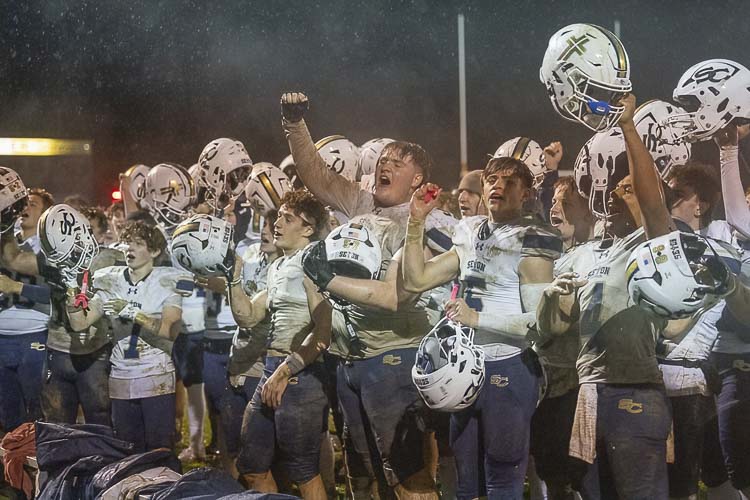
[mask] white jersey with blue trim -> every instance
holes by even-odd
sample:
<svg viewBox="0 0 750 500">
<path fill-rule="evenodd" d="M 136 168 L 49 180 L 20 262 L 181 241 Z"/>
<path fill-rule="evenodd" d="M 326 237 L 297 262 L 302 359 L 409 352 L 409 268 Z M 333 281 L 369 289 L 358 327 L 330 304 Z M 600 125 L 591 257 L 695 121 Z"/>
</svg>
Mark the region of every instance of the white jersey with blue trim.
<svg viewBox="0 0 750 500">
<path fill-rule="evenodd" d="M 9 336 L 42 332 L 46 330 L 50 315 L 50 305 L 34 302 L 17 294 L 6 294 L 0 293 L 0 335 Z M 30 276 L 4 270 L 0 270 L 4 274 L 8 275 L 11 279 L 30 285 L 45 285 L 44 279 L 40 276 Z M 36 234 L 26 239 L 20 246 L 21 250 L 28 251 L 38 254 L 41 250 L 41 244 L 39 238 Z"/>
<path fill-rule="evenodd" d="M 117 399 L 132 399 L 170 393 L 174 392 L 174 383 L 169 383 L 174 377 L 174 367 L 169 354 L 162 350 L 149 344 L 139 337 L 140 325 L 116 317 L 110 318 L 115 339 L 120 339 L 115 343 L 110 360 L 112 365 L 110 377 L 110 397 Z M 93 285 L 96 297 L 104 303 L 111 299 L 123 299 L 149 316 L 160 318 L 164 307 L 169 306 L 181 308 L 183 298 L 177 291 L 177 281 L 190 278 L 184 271 L 169 267 L 156 267 L 143 279 L 136 283 L 130 281 L 128 268 L 123 266 L 113 266 L 94 272 Z M 150 383 L 145 384 L 129 383 L 135 379 L 144 379 Z"/>
<path fill-rule="evenodd" d="M 463 289 L 463 298 L 470 307 L 478 311 L 489 310 L 512 314 L 523 314 L 520 292 L 519 263 L 522 257 L 544 257 L 551 261 L 559 258 L 563 245 L 558 232 L 534 217 L 521 217 L 504 224 L 492 224 L 486 216 L 474 216 L 463 219 L 455 227 L 453 243 L 460 262 L 459 278 Z M 518 354 L 529 345 L 525 339 L 512 335 L 501 335 L 477 329 L 475 333 L 475 343 L 483 346 L 487 360 L 504 359 Z"/>
<path fill-rule="evenodd" d="M 712 352 L 731 354 L 745 354 L 750 353 L 750 328 L 737 320 L 728 308 L 724 307 L 721 316 L 716 323 L 718 332 L 716 340 L 713 346 Z M 732 268 L 731 263 L 723 261 L 729 265 L 733 272 L 737 273 L 739 278 L 746 286 L 750 286 L 750 242 L 739 240 L 738 242 L 739 246 L 742 251 L 740 256 L 739 269 Z"/>
<path fill-rule="evenodd" d="M 428 215 L 425 221 L 425 245 L 437 254 L 443 253 L 449 250 L 452 246 L 452 240 L 454 228 L 459 221 L 447 212 L 437 209 L 433 209 Z M 401 236 L 405 237 L 407 224 L 409 216 L 409 202 L 390 207 L 377 207 L 372 210 L 373 214 L 391 219 L 394 222 L 398 225 L 401 231 Z"/>
<path fill-rule="evenodd" d="M 299 250 L 293 254 L 280 257 L 270 265 L 267 275 L 267 307 L 271 314 L 271 326 L 269 348 L 269 355 L 288 355 L 298 348 L 312 329 L 313 325 L 308 305 L 307 296 L 303 283 L 305 276 L 302 266 L 302 260 L 303 250 Z"/>
</svg>

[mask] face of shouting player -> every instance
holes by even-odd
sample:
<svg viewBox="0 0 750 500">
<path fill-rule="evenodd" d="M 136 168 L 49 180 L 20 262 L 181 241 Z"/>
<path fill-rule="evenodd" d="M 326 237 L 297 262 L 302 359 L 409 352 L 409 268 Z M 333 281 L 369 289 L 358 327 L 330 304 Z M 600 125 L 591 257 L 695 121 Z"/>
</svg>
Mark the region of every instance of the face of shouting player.
<svg viewBox="0 0 750 500">
<path fill-rule="evenodd" d="M 376 204 L 381 207 L 395 206 L 409 201 L 414 190 L 421 185 L 423 178 L 422 172 L 409 155 L 405 156 L 400 155 L 398 149 L 385 147 L 376 166 L 374 196 Z"/>
</svg>

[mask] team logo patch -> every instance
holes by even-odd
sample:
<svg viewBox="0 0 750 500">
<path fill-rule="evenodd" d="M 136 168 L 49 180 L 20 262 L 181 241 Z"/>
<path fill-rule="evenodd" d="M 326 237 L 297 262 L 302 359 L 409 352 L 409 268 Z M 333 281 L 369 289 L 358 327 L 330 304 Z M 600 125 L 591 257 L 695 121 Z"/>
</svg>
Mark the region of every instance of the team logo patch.
<svg viewBox="0 0 750 500">
<path fill-rule="evenodd" d="M 490 380 L 490 384 L 494 385 L 500 388 L 508 387 L 509 383 L 509 377 L 500 375 L 491 375 Z"/>
<path fill-rule="evenodd" d="M 32 342 L 30 345 L 30 349 L 38 351 L 43 351 L 46 349 L 46 345 L 42 343 L 38 342 Z"/>
<path fill-rule="evenodd" d="M 635 402 L 631 399 L 621 399 L 618 403 L 618 409 L 624 410 L 632 414 L 639 414 L 643 412 L 643 404 Z"/>
<path fill-rule="evenodd" d="M 385 365 L 393 366 L 397 366 L 401 364 L 402 360 L 401 361 L 401 356 L 397 356 L 389 354 L 383 357 L 382 363 Z"/>
</svg>

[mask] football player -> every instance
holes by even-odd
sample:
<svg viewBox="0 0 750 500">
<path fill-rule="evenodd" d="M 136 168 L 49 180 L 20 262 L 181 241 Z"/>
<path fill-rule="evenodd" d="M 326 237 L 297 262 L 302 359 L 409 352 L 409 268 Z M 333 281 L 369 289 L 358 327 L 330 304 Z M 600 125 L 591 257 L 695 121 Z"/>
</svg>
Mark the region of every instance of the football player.
<svg viewBox="0 0 750 500">
<path fill-rule="evenodd" d="M 119 242 L 125 246 L 126 266 L 114 266 L 101 269 L 94 273 L 93 280 L 94 295 L 88 305 L 88 311 L 70 307 L 67 314 L 75 331 L 83 331 L 106 316 L 110 321 L 116 342 L 110 360 L 112 367 L 109 379 L 109 394 L 112 404 L 112 423 L 116 437 L 134 443 L 136 453 L 159 448 L 173 448 L 175 412 L 175 369 L 171 359 L 171 349 L 180 327 L 182 296 L 177 291 L 177 281 L 190 278 L 188 274 L 172 267 L 158 267 L 153 264 L 166 248 L 166 242 L 160 230 L 141 222 L 132 222 L 125 225 Z"/>
<path fill-rule="evenodd" d="M 424 221 L 436 203 L 425 198 L 428 190 L 437 188 L 431 184 L 417 189 L 412 197 L 403 264 L 404 287 L 411 292 L 421 292 L 458 277 L 463 285 L 463 296 L 448 303 L 445 309 L 449 318 L 475 330 L 474 343 L 483 347 L 485 354 L 485 380 L 478 399 L 468 408 L 451 415 L 451 446 L 455 455 L 458 474 L 457 498 L 475 498 L 485 495 L 494 498 L 522 496 L 529 446 L 529 426 L 539 398 L 541 370 L 535 354 L 530 350 L 527 335 L 534 317 L 533 311 L 544 286 L 552 280 L 553 261 L 560 255 L 562 245 L 557 233 L 534 217 L 522 217 L 522 207 L 532 193 L 533 177 L 527 166 L 519 160 L 505 157 L 491 159 L 483 171 L 483 195 L 490 217 L 477 216 L 464 219 L 456 226 L 451 250 L 426 262 L 422 248 Z M 503 414 L 502 425 L 495 417 Z"/>
<path fill-rule="evenodd" d="M 327 427 L 328 402 L 325 390 L 325 370 L 317 358 L 330 344 L 330 307 L 305 276 L 302 267 L 302 250 L 311 242 L 324 236 L 328 216 L 326 208 L 307 191 L 288 192 L 284 197 L 274 228 L 274 245 L 284 254 L 268 268 L 267 287 L 250 298 L 243 292 L 242 259 L 236 259 L 233 281 L 229 285 L 230 301 L 233 314 L 240 328 L 253 328 L 270 314 L 271 322 L 264 373 L 244 416 L 241 441 L 242 445 L 237 462 L 237 469 L 251 488 L 264 492 L 277 492 L 277 485 L 270 471 L 274 461 L 279 461 L 290 480 L 297 483 L 304 499 L 324 499 L 327 495 L 318 469 L 322 436 Z"/>
</svg>

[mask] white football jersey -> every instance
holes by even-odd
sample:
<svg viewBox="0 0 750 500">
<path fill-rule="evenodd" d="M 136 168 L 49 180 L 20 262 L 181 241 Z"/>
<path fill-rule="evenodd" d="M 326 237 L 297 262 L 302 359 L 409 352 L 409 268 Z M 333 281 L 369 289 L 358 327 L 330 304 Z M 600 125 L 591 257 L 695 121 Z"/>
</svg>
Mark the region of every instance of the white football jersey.
<svg viewBox="0 0 750 500">
<path fill-rule="evenodd" d="M 560 255 L 562 244 L 559 234 L 552 228 L 542 224 L 535 217 L 521 217 L 508 224 L 492 225 L 486 216 L 473 216 L 461 220 L 455 227 L 453 243 L 460 262 L 459 278 L 463 289 L 463 298 L 469 306 L 478 311 L 489 310 L 512 314 L 520 314 L 524 312 L 521 301 L 518 267 L 522 257 L 540 257 L 556 260 Z M 487 359 L 502 359 L 515 355 L 528 346 L 526 340 L 512 335 L 499 335 L 476 329 L 475 343 L 484 346 Z"/>
<path fill-rule="evenodd" d="M 267 307 L 271 314 L 271 326 L 269 348 L 269 355 L 287 355 L 292 353 L 301 343 L 312 329 L 312 321 L 309 310 L 306 292 L 303 284 L 305 275 L 302 266 L 302 256 L 305 250 L 300 250 L 292 255 L 280 257 L 271 264 L 268 270 L 267 281 Z"/>
<path fill-rule="evenodd" d="M 20 335 L 46 331 L 50 313 L 50 305 L 35 302 L 16 294 L 8 294 L 0 293 L 0 335 Z M 8 272 L 2 269 L 2 274 L 6 274 L 12 279 L 26 284 L 33 285 L 46 286 L 43 276 L 31 276 Z M 39 238 L 36 234 L 27 239 L 19 246 L 22 250 L 31 251 L 38 255 L 41 248 Z"/>
<path fill-rule="evenodd" d="M 160 381 L 152 386 L 140 384 L 109 384 L 111 389 L 116 385 L 116 392 L 110 396 L 116 399 L 130 399 L 174 392 L 174 386 L 163 385 L 163 374 L 173 378 L 174 367 L 170 355 L 139 338 L 140 326 L 116 317 L 110 319 L 115 337 L 121 339 L 115 343 L 110 360 L 112 364 L 111 379 L 150 379 Z M 160 317 L 165 306 L 181 307 L 182 297 L 177 293 L 176 286 L 178 280 L 191 278 L 183 271 L 168 267 L 156 267 L 142 280 L 136 283 L 130 281 L 127 266 L 113 266 L 96 271 L 93 278 L 93 285 L 96 297 L 104 303 L 111 299 L 123 299 L 149 316 Z"/>
<path fill-rule="evenodd" d="M 437 209 L 433 209 L 428 215 L 425 222 L 425 243 L 430 249 L 439 254 L 449 250 L 452 246 L 452 242 L 453 230 L 458 222 L 452 215 L 444 211 Z M 409 202 L 390 207 L 377 207 L 372 210 L 373 214 L 389 218 L 397 224 L 401 230 L 401 237 L 404 238 L 406 233 L 406 227 L 409 216 Z"/>
</svg>

